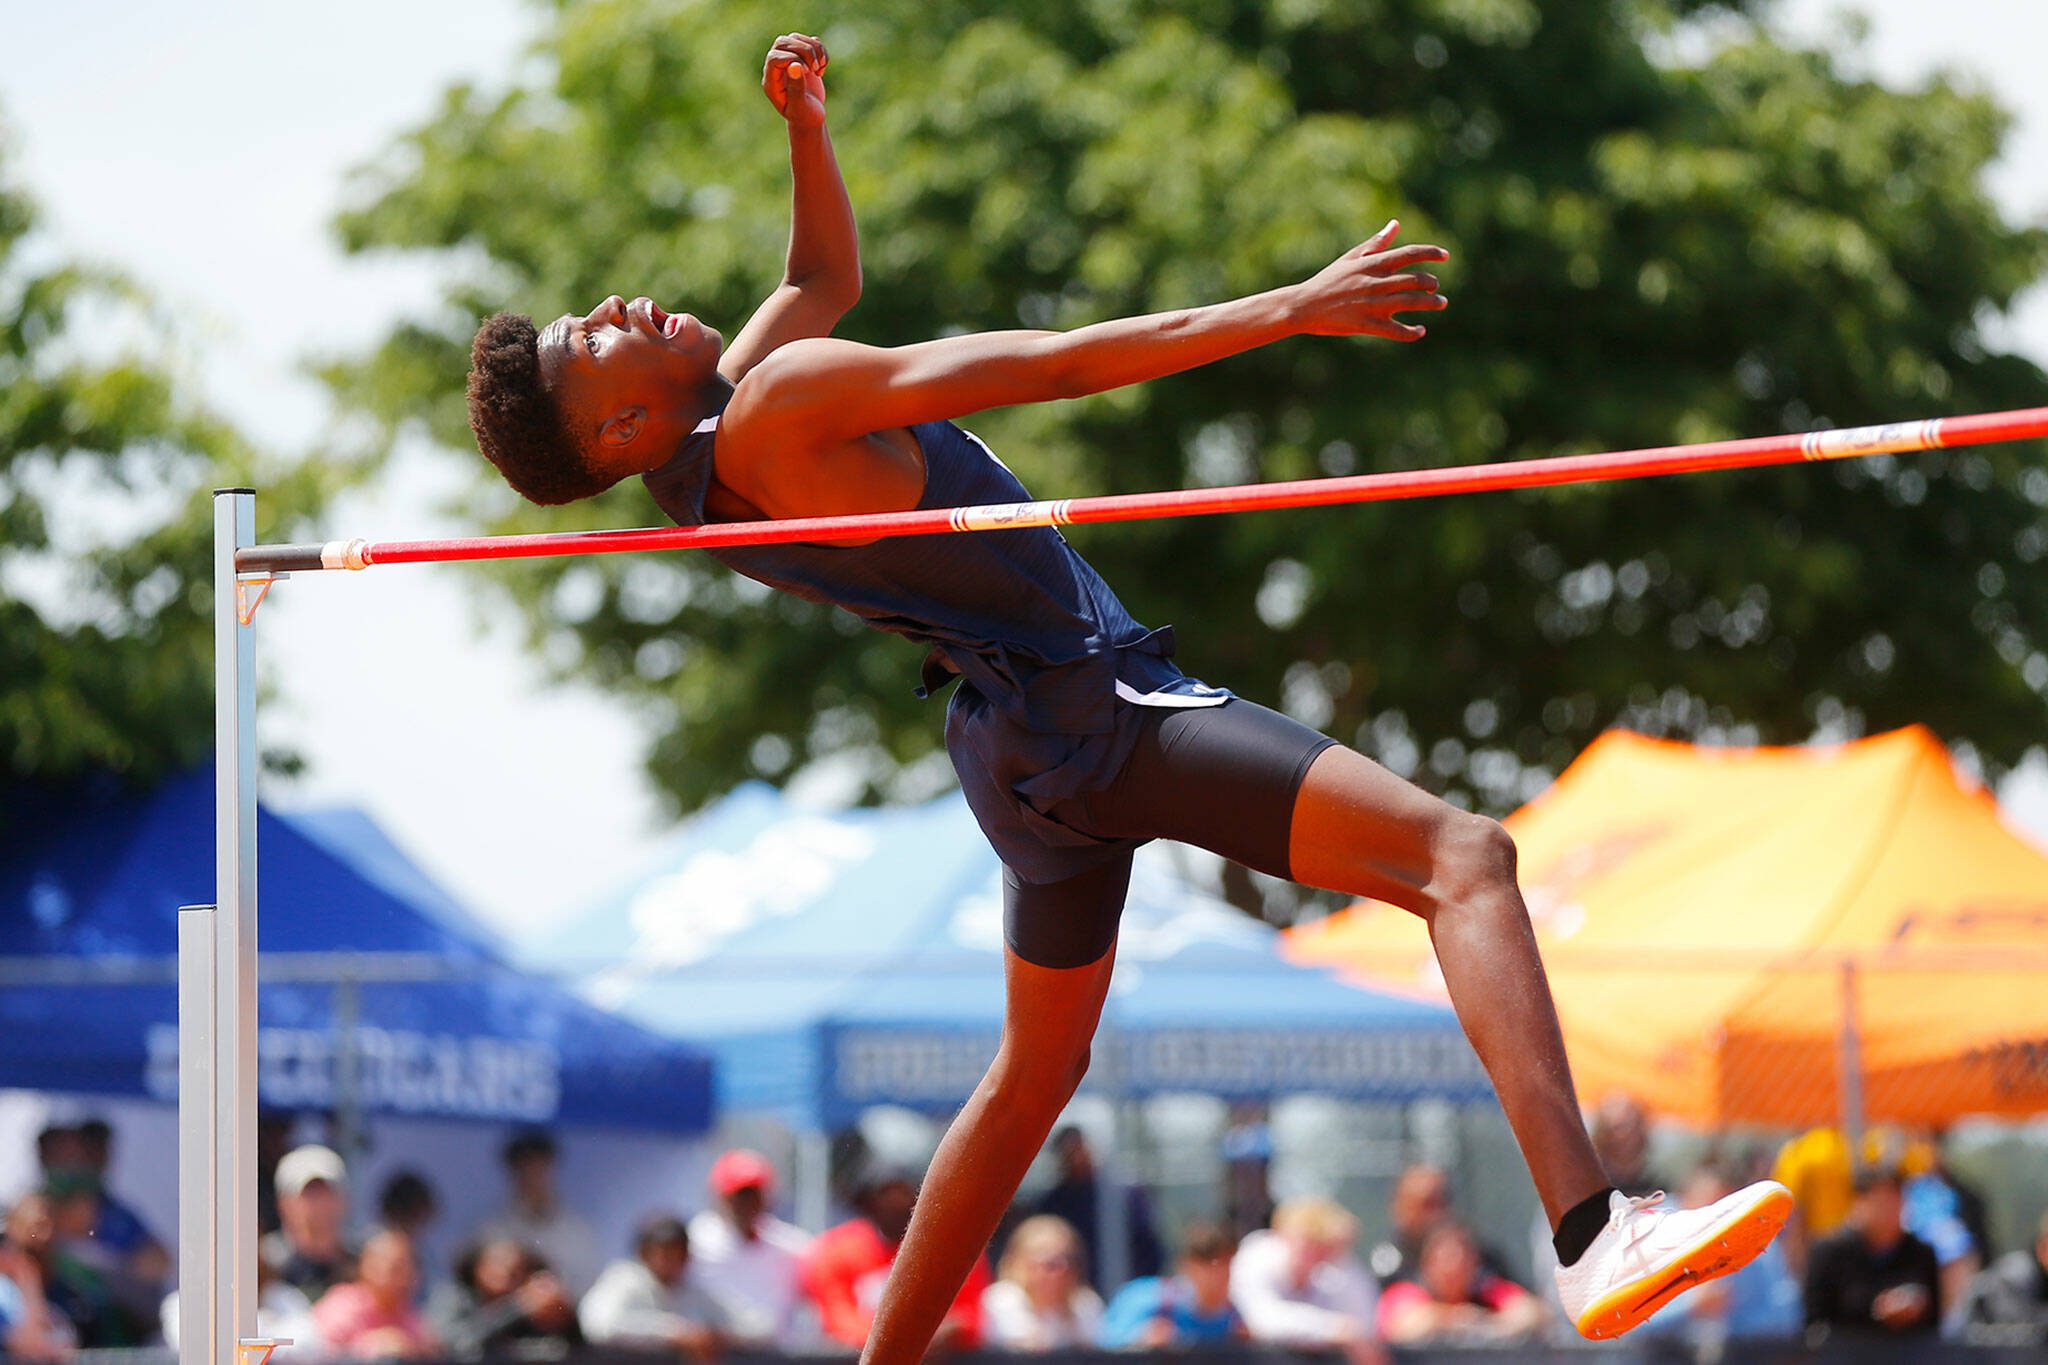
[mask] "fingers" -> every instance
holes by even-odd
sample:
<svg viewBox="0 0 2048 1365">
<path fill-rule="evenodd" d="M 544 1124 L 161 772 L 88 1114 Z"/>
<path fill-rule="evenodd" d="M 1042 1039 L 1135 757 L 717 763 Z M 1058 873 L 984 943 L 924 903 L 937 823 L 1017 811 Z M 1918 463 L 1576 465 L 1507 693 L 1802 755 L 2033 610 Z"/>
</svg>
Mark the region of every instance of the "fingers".
<svg viewBox="0 0 2048 1365">
<path fill-rule="evenodd" d="M 1371 275 L 1366 287 L 1371 293 L 1378 294 L 1418 291 L 1436 291 L 1440 286 L 1440 280 L 1430 272 L 1417 272 L 1385 276 Z"/>
<path fill-rule="evenodd" d="M 1355 257 L 1372 254 L 1381 250 L 1391 242 L 1399 232 L 1399 221 L 1391 218 L 1385 226 L 1347 254 Z"/>
<path fill-rule="evenodd" d="M 1418 310 L 1439 311 L 1447 307 L 1449 302 L 1446 296 L 1436 292 L 1410 291 L 1391 294 L 1378 295 L 1372 301 L 1375 311 L 1387 313 Z"/>
<path fill-rule="evenodd" d="M 790 33 L 779 37 L 773 45 L 775 49 L 786 51 L 812 71 L 821 74 L 830 60 L 821 40 L 812 35 Z"/>
<path fill-rule="evenodd" d="M 810 78 L 820 78 L 830 60 L 822 41 L 811 35 L 793 33 L 781 35 L 772 46 L 765 61 L 763 77 L 764 88 L 780 109 L 784 106 L 792 90 L 806 88 Z"/>
<path fill-rule="evenodd" d="M 1382 253 L 1369 253 L 1364 267 L 1372 273 L 1388 273 L 1404 270 L 1417 264 L 1449 261 L 1449 252 L 1442 247 L 1430 244 L 1413 243 Z"/>
</svg>

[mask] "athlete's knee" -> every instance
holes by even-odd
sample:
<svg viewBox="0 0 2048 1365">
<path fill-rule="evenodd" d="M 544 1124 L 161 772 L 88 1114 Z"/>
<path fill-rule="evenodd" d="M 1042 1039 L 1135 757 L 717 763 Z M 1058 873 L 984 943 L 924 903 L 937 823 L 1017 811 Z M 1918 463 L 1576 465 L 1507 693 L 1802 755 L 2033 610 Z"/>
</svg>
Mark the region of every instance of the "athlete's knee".
<svg viewBox="0 0 2048 1365">
<path fill-rule="evenodd" d="M 1497 820 L 1459 810 L 1445 816 L 1432 841 L 1432 898 L 1440 906 L 1480 901 L 1516 891 L 1517 852 L 1512 836 Z"/>
<path fill-rule="evenodd" d="M 1092 1046 L 1084 1041 L 1076 1051 L 1039 1045 L 1028 1049 L 1003 1048 L 991 1074 L 995 1087 L 1012 1103 L 1047 1105 L 1057 1112 L 1071 1100 L 1088 1071 L 1092 1055 Z"/>
</svg>

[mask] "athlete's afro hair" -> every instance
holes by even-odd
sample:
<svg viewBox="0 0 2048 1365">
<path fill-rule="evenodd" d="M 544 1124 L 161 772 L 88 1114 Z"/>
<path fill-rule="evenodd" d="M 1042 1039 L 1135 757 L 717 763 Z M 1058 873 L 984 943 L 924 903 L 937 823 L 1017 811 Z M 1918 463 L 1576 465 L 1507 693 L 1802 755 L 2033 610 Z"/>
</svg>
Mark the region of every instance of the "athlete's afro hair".
<svg viewBox="0 0 2048 1365">
<path fill-rule="evenodd" d="M 537 504 L 554 505 L 576 501 L 604 491 L 611 484 L 591 469 L 541 378 L 535 323 L 525 315 L 501 312 L 484 321 L 475 336 L 467 388 L 467 401 L 471 426 L 480 450 L 520 495 Z"/>
</svg>

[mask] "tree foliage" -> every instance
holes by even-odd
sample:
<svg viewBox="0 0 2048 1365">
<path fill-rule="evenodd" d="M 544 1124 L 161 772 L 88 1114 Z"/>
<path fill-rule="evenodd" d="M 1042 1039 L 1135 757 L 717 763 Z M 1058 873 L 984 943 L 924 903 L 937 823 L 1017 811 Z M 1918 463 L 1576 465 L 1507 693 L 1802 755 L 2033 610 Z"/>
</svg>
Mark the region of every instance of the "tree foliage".
<svg viewBox="0 0 2048 1365">
<path fill-rule="evenodd" d="M 1906 91 L 1851 77 L 1832 54 L 1791 49 L 1737 7 L 1608 0 L 1540 6 L 1532 0 L 1022 0 L 968 5 L 821 0 L 801 16 L 757 0 L 605 0 L 557 7 L 531 61 L 508 90 L 451 89 L 433 117 L 364 172 L 340 229 L 350 247 L 445 252 L 448 307 L 331 374 L 339 392 L 393 431 L 413 420 L 465 451 L 460 381 L 474 319 L 507 304 L 546 317 L 619 291 L 698 311 L 730 334 L 779 274 L 787 211 L 781 124 L 755 89 L 763 45 L 788 22 L 814 26 L 832 47 L 832 118 L 864 237 L 867 292 L 842 333 L 894 344 L 957 329 L 1052 326 L 1211 300 L 1301 278 L 1393 216 L 1455 253 L 1443 277 L 1454 304 L 1419 347 L 1301 339 L 1146 388 L 973 420 L 1041 495 L 1074 495 L 1539 456 L 2044 403 L 2043 374 L 1986 340 L 1985 322 L 2043 271 L 2044 233 L 2004 222 L 1983 188 L 2006 123 L 1992 101 L 1943 79 Z M 2048 470 L 2037 447 L 1388 505 L 1077 529 L 1072 538 L 1148 622 L 1177 621 L 1188 671 L 1288 708 L 1453 797 L 1496 810 L 1523 798 L 1605 726 L 1782 740 L 1925 720 L 1997 769 L 2039 741 L 2048 682 Z M 858 754 L 877 791 L 928 779 L 940 718 L 910 697 L 917 652 L 679 554 L 517 565 L 500 576 L 562 668 L 642 701 L 654 730 L 650 769 L 681 806 L 831 754 Z M 592 505 L 551 512 L 514 506 L 478 460 L 478 514 L 494 531 L 647 523 L 652 509 L 634 483 Z M 1676 27 L 1700 8 L 1721 10 L 1720 39 L 1695 63 Z"/>
<path fill-rule="evenodd" d="M 260 460 L 230 426 L 187 397 L 192 381 L 174 357 L 174 326 L 131 285 L 109 271 L 58 261 L 37 235 L 34 204 L 0 173 L 0 755 L 7 780 L 49 781 L 109 770 L 139 782 L 203 760 L 212 744 L 210 487 L 263 480 L 271 511 L 313 509 L 324 481 L 306 470 L 294 475 Z"/>
</svg>

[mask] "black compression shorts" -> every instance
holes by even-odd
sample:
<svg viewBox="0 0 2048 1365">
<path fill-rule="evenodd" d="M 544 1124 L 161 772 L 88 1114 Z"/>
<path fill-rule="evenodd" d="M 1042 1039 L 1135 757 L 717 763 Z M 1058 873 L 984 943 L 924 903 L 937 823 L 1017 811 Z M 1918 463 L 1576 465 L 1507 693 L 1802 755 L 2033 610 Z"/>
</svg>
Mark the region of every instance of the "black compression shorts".
<svg viewBox="0 0 2048 1365">
<path fill-rule="evenodd" d="M 1282 714 L 1237 697 L 1215 707 L 1138 707 L 1140 735 L 1129 759 L 1108 787 L 1067 798 L 1046 812 L 1062 823 L 1097 838 L 1145 840 L 1162 837 L 1199 846 L 1259 871 L 1285 878 L 1290 877 L 1289 840 L 1295 798 L 1313 760 L 1336 741 Z M 1005 868 L 1005 934 L 1010 947 L 1025 961 L 1048 968 L 1082 967 L 1100 959 L 1114 941 L 1131 871 L 1131 853 L 1125 852 L 1082 874 L 1052 883 L 1030 884 Z"/>
</svg>

